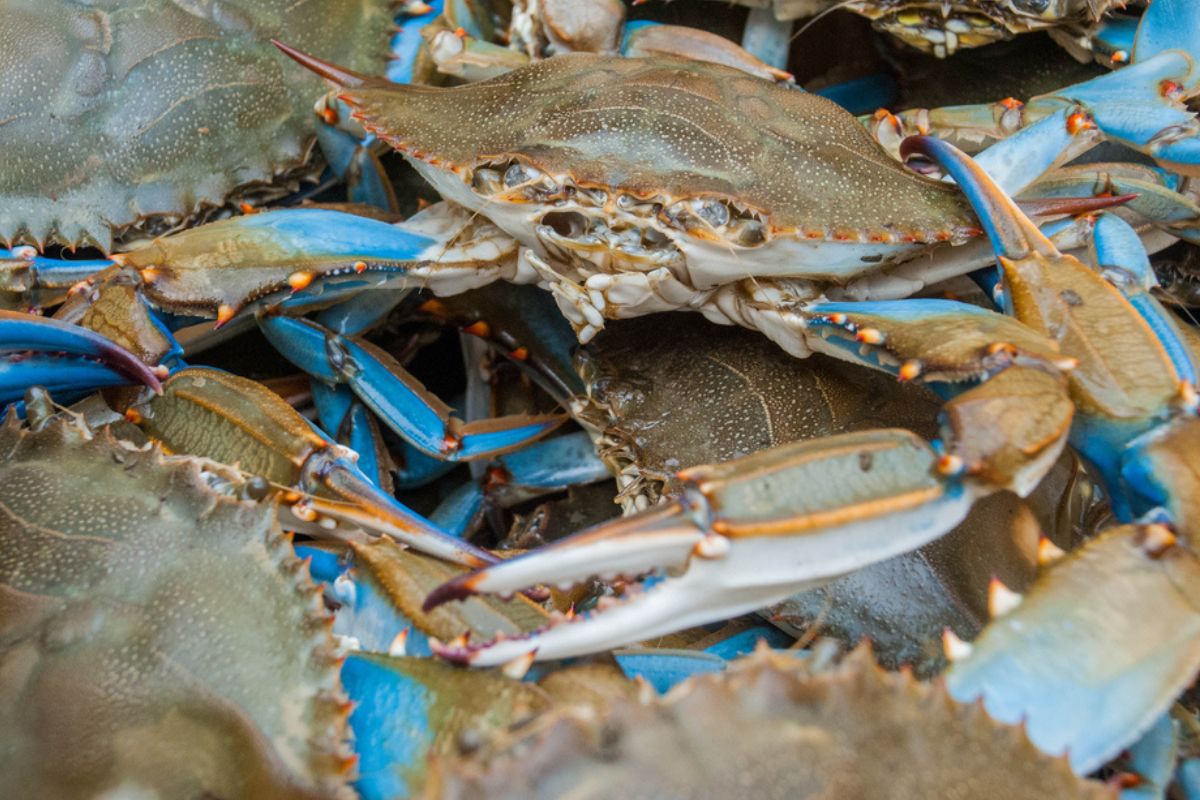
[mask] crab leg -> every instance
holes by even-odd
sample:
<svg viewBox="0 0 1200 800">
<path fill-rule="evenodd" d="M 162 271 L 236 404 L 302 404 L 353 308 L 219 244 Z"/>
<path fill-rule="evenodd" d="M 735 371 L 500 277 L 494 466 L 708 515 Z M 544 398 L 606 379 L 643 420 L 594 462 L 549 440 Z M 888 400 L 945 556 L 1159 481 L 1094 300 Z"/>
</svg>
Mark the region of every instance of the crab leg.
<svg viewBox="0 0 1200 800">
<path fill-rule="evenodd" d="M 442 650 L 442 656 L 477 665 L 498 664 L 535 650 L 539 659 L 560 658 L 617 646 L 748 611 L 861 566 L 916 547 L 957 523 L 970 507 L 971 494 L 959 480 L 942 481 L 936 470 L 938 456 L 926 443 L 907 431 L 881 430 L 794 444 L 716 466 L 691 469 L 681 475 L 687 486 L 682 500 L 585 531 L 528 555 L 455 579 L 429 594 L 426 608 L 481 592 L 508 593 L 540 582 L 575 583 L 595 574 L 638 574 L 652 569 L 687 567 L 684 573 L 582 619 L 549 627 L 533 637 Z M 878 476 L 864 476 L 863 465 Z"/>
<path fill-rule="evenodd" d="M 0 297 L 4 297 L 3 304 L 13 310 L 23 311 L 38 309 L 58 303 L 71 286 L 105 268 L 111 266 L 112 262 L 104 259 L 71 261 L 42 257 L 32 246 L 21 246 L 7 250 L 0 247 Z"/>
<path fill-rule="evenodd" d="M 916 109 L 894 116 L 881 111 L 865 122 L 885 147 L 896 148 L 905 134 L 932 131 L 963 146 L 986 139 L 1003 140 L 1013 134 L 1041 130 L 1032 136 L 1056 136 L 1067 120 L 1072 134 L 1083 131 L 1089 135 L 1076 139 L 1071 152 L 1064 152 L 1064 159 L 1076 155 L 1099 141 L 1101 134 L 1147 154 L 1169 170 L 1195 176 L 1200 169 L 1200 126 L 1183 102 L 1200 90 L 1200 72 L 1195 67 L 1196 43 L 1200 38 L 1200 8 L 1188 0 L 1166 0 L 1152 4 L 1143 15 L 1131 50 L 1133 63 L 1112 73 L 1021 103 L 1010 98 L 990 106 L 963 106 L 932 110 Z M 984 154 L 984 163 L 998 156 Z M 1028 170 L 1025 174 L 1036 175 L 1038 170 Z M 1018 187 L 1005 185 L 1010 192 Z"/>
<path fill-rule="evenodd" d="M 314 402 L 323 431 L 358 454 L 357 466 L 378 487 L 390 492 L 393 486 L 390 474 L 391 460 L 377 422 L 351 390 L 343 386 L 331 387 L 320 381 L 310 382 Z"/>
<path fill-rule="evenodd" d="M 519 415 L 467 423 L 453 416 L 449 407 L 434 396 L 386 352 L 364 340 L 332 334 L 316 323 L 305 319 L 272 316 L 260 319 L 260 326 L 273 346 L 283 355 L 317 379 L 332 384 L 346 383 L 379 418 L 400 436 L 428 455 L 451 461 L 481 458 L 512 450 L 538 438 L 559 425 L 564 419 L 562 415 Z M 327 358 L 313 356 L 325 353 Z"/>
</svg>

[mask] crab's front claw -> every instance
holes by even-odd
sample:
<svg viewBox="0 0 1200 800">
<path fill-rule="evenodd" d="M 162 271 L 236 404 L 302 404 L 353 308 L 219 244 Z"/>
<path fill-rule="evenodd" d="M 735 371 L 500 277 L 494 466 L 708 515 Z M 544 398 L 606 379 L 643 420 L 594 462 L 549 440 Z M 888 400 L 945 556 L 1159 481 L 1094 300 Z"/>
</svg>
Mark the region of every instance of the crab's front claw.
<svg viewBox="0 0 1200 800">
<path fill-rule="evenodd" d="M 449 407 L 433 395 L 389 354 L 365 340 L 333 334 L 311 320 L 270 316 L 260 318 L 260 326 L 270 342 L 286 357 L 314 377 L 331 384 L 347 383 L 370 409 L 389 427 L 423 453 L 445 460 L 469 460 L 503 453 L 529 443 L 552 430 L 564 421 L 563 415 L 517 415 L 468 423 L 454 417 Z"/>
<path fill-rule="evenodd" d="M 52 390 L 91 389 L 102 386 L 141 384 L 161 393 L 162 388 L 158 375 L 134 355 L 108 338 L 79 326 L 51 319 L 16 312 L 0 311 L 0 351 L 7 355 L 0 374 L 0 403 L 19 400 L 30 385 L 40 385 Z"/>
<path fill-rule="evenodd" d="M 591 529 L 534 552 L 450 581 L 429 595 L 426 608 L 481 592 L 506 593 L 540 583 L 574 583 L 596 574 L 634 574 L 658 568 L 683 568 L 683 573 L 588 614 L 554 624 L 529 636 L 439 649 L 444 657 L 476 665 L 494 665 L 533 653 L 537 659 L 563 658 L 622 645 L 748 612 L 864 566 L 916 548 L 949 530 L 963 518 L 977 494 L 972 482 L 939 471 L 939 456 L 927 443 L 909 431 L 890 429 L 848 434 L 815 441 L 798 442 L 714 466 L 696 467 L 680 474 L 685 489 L 679 501 Z"/>
<path fill-rule="evenodd" d="M 1065 446 L 1073 415 L 1062 372 L 1073 368 L 1075 361 L 1063 357 L 1051 341 L 1011 318 L 973 306 L 945 300 L 921 300 L 810 304 L 805 311 L 808 343 L 813 349 L 887 371 L 903 380 L 918 380 L 949 398 L 943 411 L 944 471 L 961 470 L 969 478 L 996 489 L 1009 489 L 1023 496 L 1033 490 Z"/>
</svg>

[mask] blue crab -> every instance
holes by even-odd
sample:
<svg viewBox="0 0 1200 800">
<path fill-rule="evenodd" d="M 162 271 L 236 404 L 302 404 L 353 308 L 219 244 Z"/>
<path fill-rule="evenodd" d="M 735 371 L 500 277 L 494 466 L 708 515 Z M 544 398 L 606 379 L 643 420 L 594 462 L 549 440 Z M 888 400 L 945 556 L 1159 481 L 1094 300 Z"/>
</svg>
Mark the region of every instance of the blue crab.
<svg viewBox="0 0 1200 800">
<path fill-rule="evenodd" d="M 1118 0 L 945 0 L 844 0 L 734 0 L 781 22 L 785 22 L 844 9 L 870 19 L 875 27 L 920 50 L 944 59 L 961 49 L 978 47 L 1034 31 L 1046 30 L 1082 57 L 1107 12 L 1125 6 Z"/>
<path fill-rule="evenodd" d="M 876 27 L 912 46 L 942 58 L 953 55 L 960 48 L 977 47 L 1032 31 L 1049 30 L 1056 39 L 1072 44 L 1077 40 L 1088 41 L 1096 32 L 1106 12 L 1124 5 L 1116 0 L 1001 0 L 997 3 L 986 0 L 953 0 L 946 2 L 931 0 L 855 0 L 836 5 L 871 19 Z M 807 3 L 807 7 L 831 5 L 819 0 Z"/>
<path fill-rule="evenodd" d="M 106 428 L 89 429 L 71 414 L 54 414 L 23 425 L 10 415 L 0 427 L 0 509 L 0 611 L 0 716 L 6 732 L 0 759 L 0 793 L 10 796 L 81 798 L 120 794 L 246 798 L 383 798 L 407 795 L 419 785 L 429 754 L 456 754 L 459 736 L 487 736 L 552 707 L 584 703 L 587 699 L 497 675 L 466 673 L 428 659 L 389 657 L 386 653 L 346 652 L 317 586 L 254 476 L 210 460 L 166 455 L 157 447 L 135 447 Z M 609 691 L 632 693 L 633 685 L 617 673 Z"/>
<path fill-rule="evenodd" d="M 283 46 L 291 56 L 342 87 L 341 96 L 364 127 L 399 150 L 445 197 L 486 215 L 528 249 L 524 261 L 551 290 L 585 342 L 609 318 L 676 308 L 697 308 L 714 319 L 760 328 L 797 355 L 807 346 L 756 309 L 776 296 L 803 300 L 817 297 L 826 286 L 850 283 L 940 242 L 965 242 L 981 231 L 962 195 L 946 184 L 925 181 L 880 157 L 880 151 L 833 104 L 740 75 L 721 66 L 662 58 L 652 62 L 575 54 L 551 59 L 488 81 L 450 89 L 388 85 Z M 1180 100 L 1197 90 L 1186 32 L 1199 26 L 1178 4 L 1159 3 L 1143 16 L 1135 65 L 1063 93 L 1072 100 L 1018 137 L 989 150 L 988 166 L 1009 192 L 1027 185 L 1041 171 L 1098 143 L 1105 136 L 1135 143 L 1174 168 L 1190 170 L 1197 141 L 1186 127 L 1167 137 L 1183 119 Z M 1128 95 L 1145 99 L 1136 120 L 1121 112 Z M 1164 79 L 1181 89 L 1165 95 L 1158 90 Z"/>
<path fill-rule="evenodd" d="M 267 35 L 286 35 L 329 50 L 365 69 L 384 65 L 392 5 L 385 0 L 292 3 L 227 0 L 201 4 L 143 0 L 134 3 L 22 2 L 9 3 L 0 22 L 0 38 L 14 44 L 0 63 L 0 83 L 6 87 L 0 107 L 5 143 L 5 164 L 0 173 L 0 243 L 94 245 L 108 251 L 116 242 L 176 228 L 236 200 L 262 200 L 288 193 L 288 184 L 314 174 L 314 121 L 312 104 L 320 94 L 320 83 L 286 68 L 267 42 Z"/>
<path fill-rule="evenodd" d="M 686 470 L 679 477 L 685 488 L 679 500 L 451 582 L 430 596 L 430 606 L 476 592 L 508 592 L 534 583 L 572 581 L 596 573 L 638 573 L 654 567 L 685 567 L 683 574 L 583 621 L 551 628 L 532 638 L 455 648 L 446 654 L 471 663 L 501 662 L 526 651 L 549 659 L 744 611 L 831 576 L 815 574 L 823 563 L 838 575 L 934 538 L 957 522 L 974 497 L 1002 486 L 1028 493 L 1069 437 L 1082 454 L 1104 472 L 1117 516 L 1127 519 L 1164 503 L 1181 502 L 1188 494 L 1139 442 L 1149 431 L 1163 431 L 1158 441 L 1183 444 L 1175 429 L 1195 423 L 1194 368 L 1186 334 L 1147 294 L 1148 264 L 1134 235 L 1117 218 L 1105 215 L 1097 226 L 1096 250 L 1107 277 L 1058 252 L 974 164 L 945 143 L 928 139 L 911 142 L 907 148 L 936 156 L 974 201 L 1001 257 L 1005 304 L 1024 323 L 1002 328 L 983 311 L 952 308 L 936 301 L 818 305 L 796 309 L 827 336 L 825 343 L 854 360 L 908 377 L 940 382 L 987 378 L 947 403 L 940 457 L 908 432 L 882 431 L 847 435 L 769 450 L 725 464 Z M 929 332 L 942 315 L 954 315 L 955 334 L 942 337 Z M 1090 343 L 1104 335 L 1123 344 L 1114 354 Z M 1067 369 L 1065 380 L 1055 375 L 1055 366 Z"/>
</svg>

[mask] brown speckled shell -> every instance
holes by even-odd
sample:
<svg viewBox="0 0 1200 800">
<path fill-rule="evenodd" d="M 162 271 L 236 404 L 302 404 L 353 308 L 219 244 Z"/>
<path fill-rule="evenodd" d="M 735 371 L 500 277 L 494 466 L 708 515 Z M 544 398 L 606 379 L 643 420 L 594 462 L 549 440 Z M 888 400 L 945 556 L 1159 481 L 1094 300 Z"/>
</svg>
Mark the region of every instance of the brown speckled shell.
<svg viewBox="0 0 1200 800">
<path fill-rule="evenodd" d="M 977 225 L 964 197 L 953 187 L 918 176 L 888 156 L 852 116 L 825 98 L 780 87 L 717 64 L 662 57 L 652 60 L 573 54 L 546 60 L 484 82 L 449 89 L 386 85 L 377 80 L 344 91 L 366 126 L 409 155 L 448 166 L 471 166 L 489 162 L 524 161 L 551 175 L 631 194 L 666 198 L 719 197 L 762 213 L 777 231 L 823 231 L 889 239 L 934 240 Z"/>
<path fill-rule="evenodd" d="M 0 143 L 0 242 L 94 244 L 106 250 L 124 235 L 144 228 L 157 232 L 281 177 L 302 174 L 313 144 L 312 105 L 322 92 L 321 80 L 292 68 L 267 40 L 274 36 L 338 58 L 361 69 L 379 70 L 386 55 L 390 0 L 147 0 L 80 2 L 73 0 L 10 0 L 0 14 Z"/>
</svg>

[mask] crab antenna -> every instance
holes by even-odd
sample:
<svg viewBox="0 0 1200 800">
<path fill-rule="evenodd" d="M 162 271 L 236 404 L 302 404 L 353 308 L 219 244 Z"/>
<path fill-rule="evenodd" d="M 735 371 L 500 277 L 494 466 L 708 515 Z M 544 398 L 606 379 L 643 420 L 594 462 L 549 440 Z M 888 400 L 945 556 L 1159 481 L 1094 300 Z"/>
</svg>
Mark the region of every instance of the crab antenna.
<svg viewBox="0 0 1200 800">
<path fill-rule="evenodd" d="M 286 55 L 304 67 L 343 88 L 357 88 L 365 85 L 371 80 L 369 77 L 300 51 L 275 39 L 271 39 L 272 43 Z"/>
</svg>

